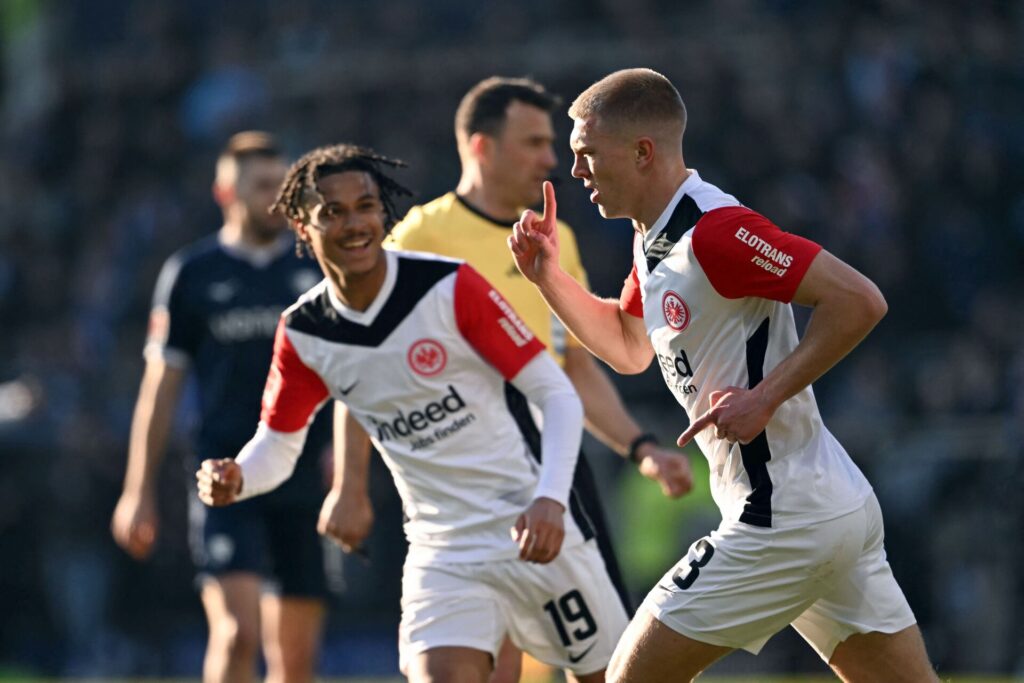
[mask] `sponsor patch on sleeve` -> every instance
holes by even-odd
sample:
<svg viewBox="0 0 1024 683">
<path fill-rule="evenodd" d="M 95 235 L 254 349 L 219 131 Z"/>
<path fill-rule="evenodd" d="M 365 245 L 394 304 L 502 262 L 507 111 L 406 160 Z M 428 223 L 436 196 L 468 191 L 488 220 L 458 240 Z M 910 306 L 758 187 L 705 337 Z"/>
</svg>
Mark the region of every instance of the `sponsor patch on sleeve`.
<svg viewBox="0 0 1024 683">
<path fill-rule="evenodd" d="M 696 225 L 693 235 L 694 254 L 712 285 L 719 294 L 727 298 L 754 296 L 786 302 L 791 301 L 810 264 L 821 249 L 820 245 L 799 236 L 783 231 L 764 217 L 744 207 L 727 207 L 707 212 Z"/>
<path fill-rule="evenodd" d="M 459 268 L 456 278 L 454 303 L 456 322 L 462 336 L 473 346 L 475 350 L 507 379 L 515 377 L 525 364 L 545 348 L 512 307 L 490 283 L 466 263 Z"/>
</svg>

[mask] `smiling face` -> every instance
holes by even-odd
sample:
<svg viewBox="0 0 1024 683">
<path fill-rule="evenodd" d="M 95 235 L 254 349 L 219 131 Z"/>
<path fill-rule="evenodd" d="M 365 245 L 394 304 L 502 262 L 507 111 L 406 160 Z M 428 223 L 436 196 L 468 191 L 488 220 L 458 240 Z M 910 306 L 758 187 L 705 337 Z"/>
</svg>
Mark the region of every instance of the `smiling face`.
<svg viewBox="0 0 1024 683">
<path fill-rule="evenodd" d="M 638 193 L 642 191 L 642 176 L 638 173 L 637 158 L 637 147 L 632 138 L 603 126 L 596 117 L 575 120 L 570 140 L 570 145 L 574 156 L 572 175 L 582 180 L 585 188 L 591 191 L 590 201 L 598 205 L 601 215 L 606 218 L 635 218 Z"/>
<path fill-rule="evenodd" d="M 379 275 L 382 280 L 386 268 L 382 244 L 385 233 L 386 211 L 381 199 L 378 185 L 367 171 L 353 170 L 330 174 L 318 180 L 317 187 L 323 199 L 322 203 L 309 208 L 311 224 L 299 226 L 299 237 L 309 245 L 326 275 L 334 281 L 347 286 L 363 278 Z"/>
</svg>

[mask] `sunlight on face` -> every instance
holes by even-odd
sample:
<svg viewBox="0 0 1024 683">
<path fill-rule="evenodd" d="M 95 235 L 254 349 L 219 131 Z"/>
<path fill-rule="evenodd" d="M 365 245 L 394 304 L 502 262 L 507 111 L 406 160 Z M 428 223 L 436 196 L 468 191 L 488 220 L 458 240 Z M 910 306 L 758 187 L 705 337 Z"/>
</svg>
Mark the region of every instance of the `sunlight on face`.
<svg viewBox="0 0 1024 683">
<path fill-rule="evenodd" d="M 572 175 L 582 180 L 585 188 L 591 191 L 590 200 L 597 205 L 602 216 L 609 218 L 632 217 L 638 189 L 635 159 L 630 139 L 607 129 L 596 118 L 576 119 L 570 139 L 570 146 L 574 155 Z"/>
<path fill-rule="evenodd" d="M 311 223 L 303 233 L 322 267 L 346 276 L 365 274 L 383 266 L 383 250 L 381 244 L 385 234 L 386 212 L 380 197 L 379 188 L 369 173 L 362 171 L 344 171 L 321 178 L 316 185 L 324 201 L 310 208 Z"/>
</svg>

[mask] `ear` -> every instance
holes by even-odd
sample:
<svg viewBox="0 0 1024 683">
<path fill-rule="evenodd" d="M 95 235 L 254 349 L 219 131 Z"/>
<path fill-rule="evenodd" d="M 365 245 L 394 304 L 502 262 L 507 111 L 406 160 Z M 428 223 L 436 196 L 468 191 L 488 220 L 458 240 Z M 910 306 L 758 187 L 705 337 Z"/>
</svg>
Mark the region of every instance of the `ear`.
<svg viewBox="0 0 1024 683">
<path fill-rule="evenodd" d="M 477 132 L 470 136 L 468 143 L 469 149 L 473 157 L 480 162 L 482 162 L 490 158 L 493 150 L 494 140 L 489 136 L 483 133 Z"/>
<path fill-rule="evenodd" d="M 310 243 L 310 238 L 309 233 L 310 227 L 300 220 L 292 220 L 292 226 L 296 233 L 297 237 L 301 242 Z"/>
<path fill-rule="evenodd" d="M 634 147 L 635 161 L 638 168 L 645 168 L 649 166 L 653 163 L 655 152 L 655 148 L 654 141 L 648 137 L 641 137 L 636 140 Z"/>
<path fill-rule="evenodd" d="M 236 197 L 235 187 L 231 185 L 214 182 L 212 186 L 212 194 L 216 203 L 223 208 L 226 207 L 235 201 Z"/>
</svg>

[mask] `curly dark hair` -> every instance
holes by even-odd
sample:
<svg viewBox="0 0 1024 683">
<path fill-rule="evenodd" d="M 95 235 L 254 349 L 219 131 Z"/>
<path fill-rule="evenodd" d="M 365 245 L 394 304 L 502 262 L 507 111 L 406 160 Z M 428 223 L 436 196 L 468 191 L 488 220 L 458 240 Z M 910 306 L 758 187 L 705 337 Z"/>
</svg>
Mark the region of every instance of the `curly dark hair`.
<svg viewBox="0 0 1024 683">
<path fill-rule="evenodd" d="M 405 162 L 380 155 L 372 149 L 351 144 L 338 144 L 316 148 L 305 154 L 289 168 L 278 195 L 268 211 L 283 215 L 291 222 L 297 221 L 306 225 L 310 223 L 309 207 L 324 200 L 317 187 L 317 181 L 327 176 L 348 171 L 360 171 L 368 173 L 378 186 L 381 200 L 386 214 L 385 229 L 389 230 L 399 218 L 396 203 L 397 198 L 413 195 L 410 190 L 396 181 L 385 172 L 385 168 L 401 168 L 407 166 Z M 300 241 L 296 244 L 297 251 L 301 256 L 304 243 Z"/>
</svg>

